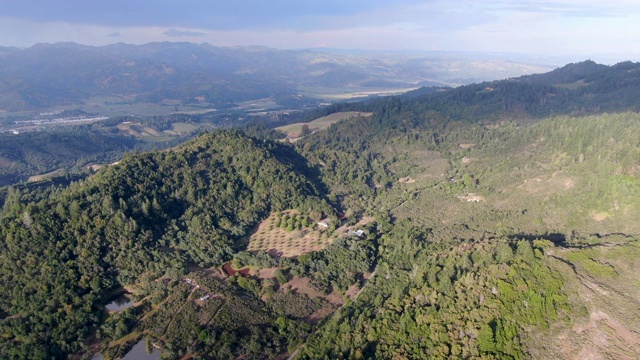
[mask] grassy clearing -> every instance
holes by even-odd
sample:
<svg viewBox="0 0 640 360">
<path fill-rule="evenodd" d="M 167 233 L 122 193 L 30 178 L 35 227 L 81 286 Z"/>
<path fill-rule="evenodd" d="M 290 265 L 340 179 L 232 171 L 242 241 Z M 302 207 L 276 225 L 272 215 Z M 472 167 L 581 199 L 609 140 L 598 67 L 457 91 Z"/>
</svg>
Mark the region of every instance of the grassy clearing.
<svg viewBox="0 0 640 360">
<path fill-rule="evenodd" d="M 291 231 L 275 226 L 276 214 L 271 214 L 267 219 L 263 221 L 253 233 L 249 237 L 248 251 L 264 251 L 287 257 L 295 257 L 309 252 L 322 250 L 334 240 L 333 236 L 327 231 L 305 228 Z M 293 214 L 293 211 L 286 211 L 282 214 Z"/>
<path fill-rule="evenodd" d="M 256 99 L 243 102 L 238 102 L 237 104 L 240 109 L 247 111 L 256 111 L 277 108 L 281 107 L 275 101 L 274 99 L 270 98 L 264 98 L 262 99 Z"/>
<path fill-rule="evenodd" d="M 113 116 L 136 115 L 142 116 L 167 115 L 176 112 L 176 104 L 159 104 L 153 103 L 135 102 L 135 98 L 122 96 L 102 96 L 90 98 L 81 105 L 72 108 L 79 108 L 84 111 L 92 113 L 98 113 L 105 116 Z M 182 105 L 178 104 L 177 107 L 179 112 L 185 113 L 203 111 L 203 107 L 209 107 L 209 104 L 196 104 Z"/>
<path fill-rule="evenodd" d="M 117 340 L 111 341 L 107 346 L 111 348 L 111 347 L 120 346 L 127 343 L 127 342 L 131 342 L 135 340 L 140 337 L 141 334 L 142 336 L 142 332 L 136 331 L 134 331 L 122 337 Z"/>
<path fill-rule="evenodd" d="M 308 125 L 310 130 L 313 131 L 323 130 L 327 128 L 331 125 L 339 121 L 347 119 L 358 116 L 371 116 L 373 113 L 350 111 L 352 112 L 340 112 L 331 114 L 314 120 L 308 123 L 296 123 L 276 128 L 285 133 L 290 137 L 298 137 L 302 130 L 302 125 Z"/>
<path fill-rule="evenodd" d="M 405 93 L 417 89 L 417 87 L 403 88 L 382 88 L 360 87 L 341 87 L 333 88 L 317 86 L 302 86 L 297 89 L 305 95 L 314 98 L 333 101 L 340 100 L 344 100 L 379 95 L 396 95 Z"/>
<path fill-rule="evenodd" d="M 567 252 L 565 256 L 568 260 L 577 266 L 579 266 L 591 276 L 594 277 L 613 277 L 617 274 L 613 266 L 604 262 L 598 261 L 594 258 L 596 254 L 588 250 L 582 250 L 580 251 L 575 251 Z"/>
<path fill-rule="evenodd" d="M 65 110 L 79 109 L 86 112 L 109 117 L 126 116 L 130 115 L 147 116 L 168 115 L 176 112 L 193 114 L 204 113 L 212 111 L 211 105 L 207 103 L 199 104 L 190 104 L 186 105 L 165 103 L 154 103 L 136 102 L 135 97 L 127 96 L 97 96 L 85 100 L 84 103 L 44 108 L 38 111 L 45 112 L 61 112 Z M 29 118 L 33 116 L 33 111 L 6 112 L 0 109 L 0 119 L 15 116 L 22 118 Z"/>
<path fill-rule="evenodd" d="M 179 123 L 173 124 L 173 128 L 172 130 L 160 132 L 148 126 L 136 123 L 124 122 L 117 125 L 116 127 L 121 133 L 133 136 L 147 140 L 152 140 L 164 141 L 169 139 L 173 136 L 176 136 L 182 133 L 195 131 L 198 127 L 194 125 L 183 123 Z"/>
<path fill-rule="evenodd" d="M 30 182 L 36 182 L 45 180 L 51 178 L 60 174 L 63 172 L 63 169 L 58 169 L 51 172 L 45 174 L 30 176 L 27 181 Z"/>
<path fill-rule="evenodd" d="M 186 133 L 196 131 L 198 128 L 198 126 L 191 124 L 190 124 L 179 122 L 175 123 L 172 123 L 173 127 L 172 131 L 178 133 Z"/>
</svg>

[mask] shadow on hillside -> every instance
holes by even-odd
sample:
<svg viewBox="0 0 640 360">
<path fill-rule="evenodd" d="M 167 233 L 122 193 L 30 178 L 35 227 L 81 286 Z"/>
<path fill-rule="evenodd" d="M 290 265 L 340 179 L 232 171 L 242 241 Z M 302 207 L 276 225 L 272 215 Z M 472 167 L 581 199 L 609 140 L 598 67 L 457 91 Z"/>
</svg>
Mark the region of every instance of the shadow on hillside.
<svg viewBox="0 0 640 360">
<path fill-rule="evenodd" d="M 536 239 L 543 240 L 547 240 L 552 242 L 555 246 L 567 248 L 573 245 L 567 242 L 565 234 L 555 233 L 550 234 L 539 234 L 535 235 L 529 234 L 518 234 L 507 236 L 512 240 L 516 240 L 523 239 L 529 241 L 538 240 Z"/>
<path fill-rule="evenodd" d="M 319 193 L 319 195 L 326 196 L 328 195 L 329 191 L 327 187 L 322 180 L 320 170 L 315 167 L 310 167 L 306 158 L 305 158 L 289 145 L 277 144 L 277 148 L 273 152 L 274 155 L 280 162 L 292 165 L 296 170 L 305 175 Z"/>
<path fill-rule="evenodd" d="M 624 233 L 600 234 L 593 234 L 590 236 L 591 240 L 588 238 L 573 238 L 569 241 L 564 234 L 556 233 L 552 233 L 550 234 L 535 235 L 529 234 L 520 234 L 510 235 L 509 238 L 513 240 L 522 239 L 529 241 L 532 241 L 538 239 L 551 241 L 555 246 L 563 248 L 585 249 L 599 247 L 626 246 L 629 242 L 638 241 L 632 236 Z M 626 241 L 606 241 L 607 239 L 612 237 L 619 237 L 624 239 Z M 593 242 L 593 238 L 597 238 L 597 242 Z"/>
</svg>

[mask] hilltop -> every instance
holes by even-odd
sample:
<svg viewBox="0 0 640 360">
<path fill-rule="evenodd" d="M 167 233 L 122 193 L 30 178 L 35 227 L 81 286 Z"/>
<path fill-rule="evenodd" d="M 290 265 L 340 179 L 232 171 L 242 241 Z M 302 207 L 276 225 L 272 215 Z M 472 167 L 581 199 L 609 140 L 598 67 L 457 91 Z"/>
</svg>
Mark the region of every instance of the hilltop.
<svg viewBox="0 0 640 360">
<path fill-rule="evenodd" d="M 492 120 L 511 118 L 525 119 L 564 114 L 579 115 L 627 110 L 638 111 L 638 98 L 640 98 L 640 63 L 625 62 L 610 66 L 600 65 L 590 61 L 570 64 L 550 72 L 464 86 L 446 91 L 420 96 L 407 95 L 414 98 L 408 105 L 423 106 L 422 112 L 435 111 L 440 115 L 457 120 L 476 121 L 485 119 Z"/>
<path fill-rule="evenodd" d="M 1 356 L 7 358 L 17 354 L 38 354 L 59 357 L 82 348 L 83 341 L 100 320 L 100 307 L 115 287 L 166 276 L 175 280 L 193 264 L 204 267 L 219 266 L 230 259 L 241 237 L 272 212 L 295 208 L 314 211 L 322 216 L 332 214 L 332 209 L 322 198 L 321 189 L 297 154 L 287 147 L 250 138 L 234 132 L 218 132 L 201 136 L 171 151 L 129 155 L 118 164 L 106 167 L 88 179 L 64 189 L 50 188 L 35 198 L 12 190 L 5 203 L 2 220 L 1 268 L 3 277 L 0 304 L 2 311 L 19 316 L 2 321 L 3 334 Z M 35 329 L 21 335 L 22 326 Z"/>
</svg>

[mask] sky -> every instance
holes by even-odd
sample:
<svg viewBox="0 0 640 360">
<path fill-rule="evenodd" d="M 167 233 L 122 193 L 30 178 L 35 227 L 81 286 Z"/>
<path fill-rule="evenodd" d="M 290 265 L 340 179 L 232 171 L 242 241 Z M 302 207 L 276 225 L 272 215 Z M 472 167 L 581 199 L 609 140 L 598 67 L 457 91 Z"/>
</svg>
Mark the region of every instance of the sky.
<svg viewBox="0 0 640 360">
<path fill-rule="evenodd" d="M 453 51 L 528 54 L 543 57 L 572 57 L 578 60 L 591 59 L 610 63 L 627 60 L 640 61 L 640 0 L 535 0 L 529 1 L 499 0 L 287 0 L 0 0 L 0 46 L 28 47 L 38 43 L 73 42 L 89 45 L 103 45 L 121 42 L 139 44 L 157 41 L 181 41 L 226 46 L 262 45 L 280 49 L 324 48 L 386 50 Z"/>
</svg>

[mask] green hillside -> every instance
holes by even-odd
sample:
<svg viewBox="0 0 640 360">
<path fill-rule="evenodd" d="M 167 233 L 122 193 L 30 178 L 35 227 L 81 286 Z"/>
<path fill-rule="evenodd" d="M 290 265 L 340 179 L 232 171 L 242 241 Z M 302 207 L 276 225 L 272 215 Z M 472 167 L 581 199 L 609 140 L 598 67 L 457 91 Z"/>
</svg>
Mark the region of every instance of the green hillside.
<svg viewBox="0 0 640 360">
<path fill-rule="evenodd" d="M 84 182 L 76 183 L 65 189 L 51 188 L 35 195 L 11 190 L 5 205 L 2 220 L 0 310 L 13 316 L 2 321 L 1 354 L 3 358 L 40 357 L 59 357 L 79 351 L 102 318 L 100 307 L 112 289 L 165 276 L 177 280 L 193 265 L 205 267 L 218 266 L 230 259 L 238 240 L 250 229 L 272 211 L 292 208 L 330 214 L 331 208 L 321 198 L 315 183 L 306 176 L 298 155 L 289 148 L 248 138 L 233 132 L 218 132 L 200 137 L 173 151 L 129 155 L 117 165 L 105 168 Z"/>
<path fill-rule="evenodd" d="M 575 356 L 586 350 L 605 356 L 637 356 L 640 349 L 634 346 L 640 313 L 631 303 L 640 299 L 631 270 L 637 263 L 640 209 L 637 205 L 640 194 L 638 176 L 640 117 L 635 112 L 583 117 L 554 117 L 523 126 L 513 122 L 473 125 L 451 122 L 441 127 L 421 124 L 414 126 L 385 125 L 385 118 L 359 119 L 330 128 L 326 133 L 305 139 L 298 144 L 307 157 L 322 167 L 326 182 L 334 192 L 342 193 L 342 203 L 351 213 L 385 219 L 394 224 L 381 240 L 382 255 L 376 272 L 387 274 L 367 286 L 359 299 L 340 311 L 307 342 L 302 358 L 316 358 L 320 352 L 331 358 L 437 358 L 450 356 L 468 358 L 559 358 Z M 600 335 L 618 341 L 594 350 Z M 576 334 L 573 329 L 585 328 Z"/>
<path fill-rule="evenodd" d="M 548 74 L 328 107 L 307 116 L 343 111 L 369 111 L 373 115 L 337 122 L 290 145 L 258 138 L 275 138 L 274 132 L 257 126 L 242 132 L 227 130 L 205 134 L 168 151 L 130 154 L 121 161 L 67 187 L 9 188 L 0 220 L 0 357 L 7 359 L 89 357 L 98 352 L 108 359 L 122 357 L 132 345 L 145 337 L 168 358 L 239 359 L 283 359 L 295 353 L 298 359 L 380 359 L 463 358 L 467 359 L 580 358 L 587 354 L 601 358 L 637 358 L 640 354 L 640 284 L 638 280 L 640 224 L 640 117 L 635 110 L 635 63 L 625 63 L 610 67 L 587 62 L 569 65 Z M 107 312 L 103 306 L 122 292 L 134 299 L 132 308 Z"/>
</svg>

